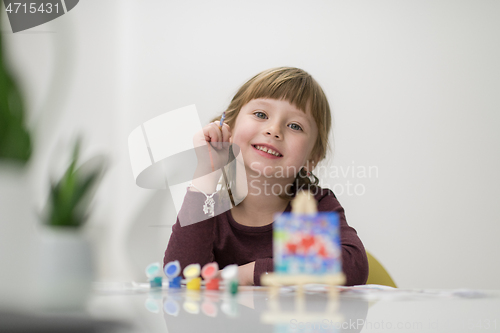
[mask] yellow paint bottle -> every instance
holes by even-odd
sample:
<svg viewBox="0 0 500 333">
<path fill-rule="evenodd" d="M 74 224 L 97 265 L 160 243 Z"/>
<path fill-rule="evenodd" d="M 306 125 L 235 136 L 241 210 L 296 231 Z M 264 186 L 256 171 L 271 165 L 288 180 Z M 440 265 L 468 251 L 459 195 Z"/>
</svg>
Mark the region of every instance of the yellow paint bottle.
<svg viewBox="0 0 500 333">
<path fill-rule="evenodd" d="M 199 264 L 192 264 L 187 266 L 186 266 L 183 271 L 184 275 L 187 280 L 186 287 L 189 290 L 200 290 L 201 286 L 201 282 L 200 273 L 201 268 Z"/>
<path fill-rule="evenodd" d="M 201 286 L 201 278 L 199 277 L 189 280 L 186 284 L 186 288 L 189 290 L 200 290 Z"/>
</svg>

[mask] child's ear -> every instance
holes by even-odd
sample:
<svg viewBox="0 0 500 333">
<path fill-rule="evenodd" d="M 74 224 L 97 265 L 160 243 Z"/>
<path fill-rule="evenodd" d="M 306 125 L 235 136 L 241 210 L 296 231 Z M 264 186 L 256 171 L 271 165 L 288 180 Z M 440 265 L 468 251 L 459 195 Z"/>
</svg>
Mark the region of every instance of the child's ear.
<svg viewBox="0 0 500 333">
<path fill-rule="evenodd" d="M 306 170 L 311 171 L 316 167 L 317 163 L 319 163 L 319 158 L 316 156 L 311 156 L 307 161 L 305 166 L 306 168 Z"/>
</svg>

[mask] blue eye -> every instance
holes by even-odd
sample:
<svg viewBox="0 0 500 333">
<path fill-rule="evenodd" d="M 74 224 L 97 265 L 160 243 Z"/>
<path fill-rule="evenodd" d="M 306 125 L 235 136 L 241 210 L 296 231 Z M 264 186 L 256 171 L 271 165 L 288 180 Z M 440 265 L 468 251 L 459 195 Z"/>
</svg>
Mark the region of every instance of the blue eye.
<svg viewBox="0 0 500 333">
<path fill-rule="evenodd" d="M 295 130 L 302 130 L 302 128 L 297 124 L 293 123 L 289 125 L 289 127 Z"/>
<path fill-rule="evenodd" d="M 259 118 L 264 119 L 268 118 L 267 117 L 265 113 L 257 111 L 258 112 L 254 112 L 254 115 Z"/>
</svg>

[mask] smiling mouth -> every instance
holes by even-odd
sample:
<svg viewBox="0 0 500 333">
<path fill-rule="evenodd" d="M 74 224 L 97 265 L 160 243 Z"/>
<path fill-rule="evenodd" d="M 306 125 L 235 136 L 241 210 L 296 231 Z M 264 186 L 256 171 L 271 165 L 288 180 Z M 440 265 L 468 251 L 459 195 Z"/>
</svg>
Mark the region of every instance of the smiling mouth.
<svg viewBox="0 0 500 333">
<path fill-rule="evenodd" d="M 278 157 L 282 157 L 283 155 L 273 150 L 266 147 L 255 145 L 251 145 L 256 149 L 262 151 L 274 156 Z"/>
</svg>

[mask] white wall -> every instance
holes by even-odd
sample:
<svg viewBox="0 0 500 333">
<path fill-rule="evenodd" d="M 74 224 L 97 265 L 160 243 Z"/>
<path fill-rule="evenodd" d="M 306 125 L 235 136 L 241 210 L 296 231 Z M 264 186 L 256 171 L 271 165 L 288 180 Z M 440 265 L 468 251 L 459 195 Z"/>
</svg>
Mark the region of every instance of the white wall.
<svg viewBox="0 0 500 333">
<path fill-rule="evenodd" d="M 134 184 L 128 158 L 127 137 L 131 130 L 152 117 L 188 104 L 196 104 L 203 124 L 223 110 L 238 87 L 247 79 L 261 70 L 282 65 L 301 67 L 311 73 L 322 85 L 330 101 L 334 115 L 335 152 L 328 165 L 329 174 L 333 167 L 348 173 L 347 177 L 322 177 L 322 182 L 333 187 L 346 210 L 348 221 L 358 232 L 366 247 L 385 264 L 400 287 L 439 288 L 498 288 L 500 241 L 500 225 L 495 203 L 499 201 L 500 137 L 500 63 L 499 1 L 429 1 L 256 1 L 241 3 L 230 1 L 111 1 L 85 0 L 62 18 L 23 33 L 5 34 L 11 62 L 25 91 L 33 122 L 39 128 L 35 178 L 38 205 L 43 201 L 47 185 L 47 174 L 53 173 L 69 153 L 70 140 L 77 131 L 84 132 L 89 156 L 97 152 L 111 153 L 113 164 L 100 193 L 93 220 L 87 230 L 99 239 L 101 279 L 127 280 L 141 278 L 141 268 L 150 261 L 161 260 L 175 214 L 168 194 L 141 189 Z M 371 177 L 364 178 L 356 172 L 373 167 Z M 353 194 L 355 184 L 359 195 Z M 50 82 L 55 82 L 51 94 Z"/>
</svg>

